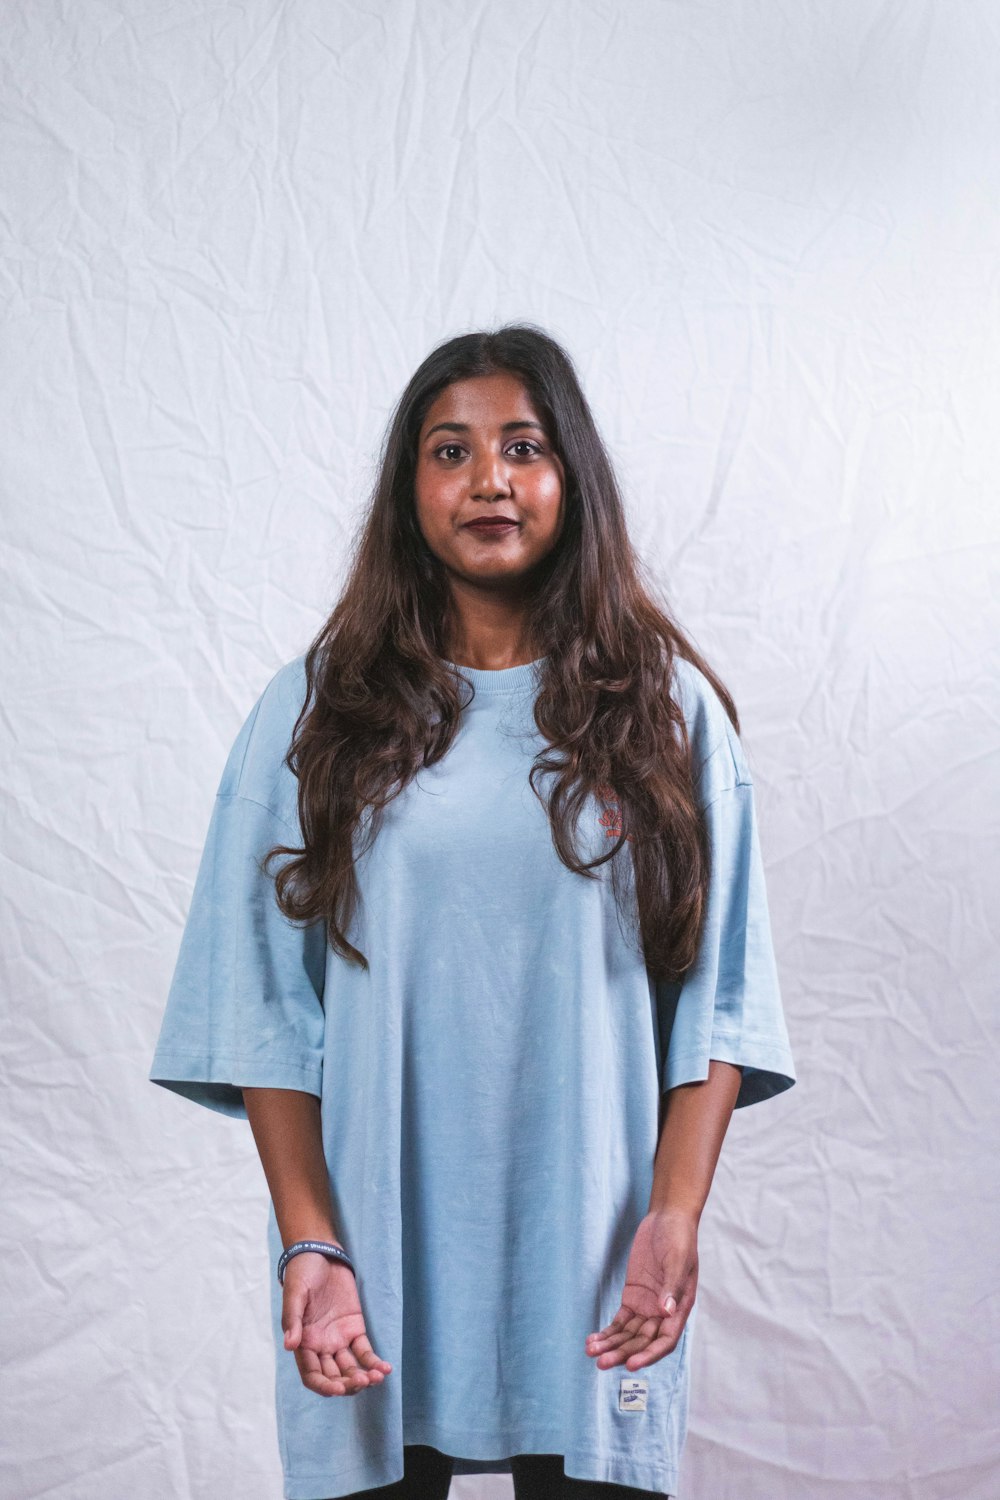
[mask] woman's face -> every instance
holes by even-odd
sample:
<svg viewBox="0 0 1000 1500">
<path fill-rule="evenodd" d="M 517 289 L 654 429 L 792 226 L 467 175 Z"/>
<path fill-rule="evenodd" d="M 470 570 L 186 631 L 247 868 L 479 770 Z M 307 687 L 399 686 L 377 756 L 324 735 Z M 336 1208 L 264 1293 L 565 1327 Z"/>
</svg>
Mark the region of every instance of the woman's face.
<svg viewBox="0 0 1000 1500">
<path fill-rule="evenodd" d="M 523 384 L 509 372 L 457 381 L 440 392 L 428 410 L 419 435 L 415 488 L 416 517 L 425 541 L 456 581 L 495 588 L 520 584 L 556 544 L 564 524 L 564 470 Z M 509 524 L 475 525 L 504 518 Z"/>
</svg>

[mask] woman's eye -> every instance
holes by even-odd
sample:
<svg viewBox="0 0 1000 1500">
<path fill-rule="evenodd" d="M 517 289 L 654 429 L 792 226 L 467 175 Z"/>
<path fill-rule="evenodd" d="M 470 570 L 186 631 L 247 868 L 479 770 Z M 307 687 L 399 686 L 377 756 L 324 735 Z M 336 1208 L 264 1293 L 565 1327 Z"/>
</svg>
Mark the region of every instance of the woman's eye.
<svg viewBox="0 0 1000 1500">
<path fill-rule="evenodd" d="M 541 452 L 540 446 L 530 440 L 520 438 L 510 445 L 510 453 L 517 449 L 526 450 L 516 456 L 523 457 L 533 456 Z M 442 444 L 435 451 L 435 455 L 450 462 L 453 457 L 458 458 L 463 452 L 462 444 L 454 443 Z"/>
</svg>

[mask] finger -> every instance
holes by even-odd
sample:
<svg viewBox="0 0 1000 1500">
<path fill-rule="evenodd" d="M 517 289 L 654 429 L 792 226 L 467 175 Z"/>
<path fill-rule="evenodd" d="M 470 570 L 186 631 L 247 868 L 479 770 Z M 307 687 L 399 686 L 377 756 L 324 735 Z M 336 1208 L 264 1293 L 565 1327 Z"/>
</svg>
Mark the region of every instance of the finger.
<svg viewBox="0 0 1000 1500">
<path fill-rule="evenodd" d="M 633 1330 L 621 1328 L 613 1334 L 589 1334 L 587 1340 L 592 1349 L 615 1349 L 633 1335 Z"/>
<path fill-rule="evenodd" d="M 586 1346 L 586 1352 L 593 1357 L 616 1351 L 624 1343 L 631 1339 L 632 1335 L 624 1333 L 605 1340 L 588 1340 Z"/>
<path fill-rule="evenodd" d="M 352 1346 L 361 1364 L 374 1374 L 382 1375 L 391 1371 L 391 1364 L 378 1356 L 372 1348 L 369 1341 L 365 1335 L 360 1335 L 352 1341 Z"/>
<path fill-rule="evenodd" d="M 348 1347 L 344 1347 L 335 1351 L 333 1356 L 341 1372 L 350 1382 L 361 1385 L 367 1385 L 369 1378 L 368 1374 L 359 1364 L 352 1350 Z"/>
<path fill-rule="evenodd" d="M 297 1347 L 301 1343 L 302 1329 L 302 1302 L 290 1294 L 286 1294 L 283 1312 L 284 1339 L 286 1349 L 291 1350 Z"/>
<path fill-rule="evenodd" d="M 623 1310 L 606 1329 L 597 1334 L 588 1335 L 588 1343 L 605 1347 L 615 1347 L 633 1335 L 641 1326 L 644 1320 L 640 1315 Z"/>
<path fill-rule="evenodd" d="M 321 1365 L 321 1357 L 311 1350 L 296 1350 L 295 1355 L 302 1383 L 308 1389 L 325 1397 L 347 1394 L 346 1387 L 337 1367 L 332 1362 L 325 1373 Z M 332 1368 L 333 1377 L 329 1372 Z"/>
<path fill-rule="evenodd" d="M 636 1370 L 653 1364 L 675 1349 L 679 1341 L 680 1335 L 675 1331 L 669 1335 L 665 1335 L 655 1339 L 642 1352 L 629 1356 L 626 1361 L 626 1367 L 630 1370 Z"/>
<path fill-rule="evenodd" d="M 621 1305 L 610 1323 L 600 1330 L 598 1336 L 609 1336 L 621 1331 L 636 1321 L 637 1315 L 631 1310 Z"/>
<path fill-rule="evenodd" d="M 302 1383 L 305 1388 L 323 1397 L 343 1396 L 352 1394 L 345 1386 L 342 1379 L 332 1382 L 320 1373 L 302 1374 Z"/>
<path fill-rule="evenodd" d="M 355 1395 L 365 1388 L 367 1381 L 359 1381 L 351 1375 L 342 1373 L 333 1354 L 326 1354 L 320 1357 L 324 1373 L 322 1377 L 326 1381 L 327 1394 L 350 1396 Z"/>
<path fill-rule="evenodd" d="M 612 1351 L 608 1351 L 607 1364 L 598 1359 L 598 1368 L 609 1368 L 614 1364 L 625 1362 L 628 1369 L 636 1369 L 646 1364 L 654 1362 L 670 1352 L 679 1342 L 690 1308 L 690 1304 L 679 1309 L 678 1313 L 645 1320 L 640 1330 L 630 1338 L 623 1341 Z"/>
<path fill-rule="evenodd" d="M 608 1368 L 613 1364 L 623 1363 L 632 1355 L 644 1351 L 652 1340 L 660 1333 L 660 1320 L 652 1319 L 644 1322 L 641 1328 L 619 1343 L 612 1349 L 602 1352 L 597 1361 L 599 1368 Z"/>
<path fill-rule="evenodd" d="M 351 1376 L 345 1374 L 340 1367 L 334 1354 L 329 1352 L 324 1352 L 318 1357 L 323 1377 L 335 1391 L 336 1394 L 353 1394 L 355 1390 L 359 1388 Z"/>
<path fill-rule="evenodd" d="M 610 1365 L 621 1365 L 632 1353 L 636 1352 L 636 1346 L 645 1349 L 645 1343 L 637 1345 L 633 1338 L 624 1345 L 620 1344 L 613 1349 L 603 1349 L 599 1346 L 595 1349 L 588 1349 L 589 1358 L 594 1359 L 602 1370 L 609 1370 Z"/>
<path fill-rule="evenodd" d="M 671 1296 L 668 1300 L 674 1304 L 670 1313 L 661 1308 L 659 1315 L 664 1325 L 675 1332 L 682 1328 L 695 1301 L 695 1293 L 689 1286 L 675 1298 Z"/>
<path fill-rule="evenodd" d="M 382 1367 L 382 1363 L 373 1352 L 362 1354 L 359 1361 L 360 1368 L 367 1374 L 369 1383 L 375 1384 L 384 1380 L 386 1372 Z"/>
<path fill-rule="evenodd" d="M 693 1273 L 674 1283 L 672 1287 L 668 1286 L 663 1292 L 660 1307 L 665 1316 L 685 1316 L 686 1312 L 694 1303 L 697 1293 L 698 1282 L 697 1273 Z"/>
<path fill-rule="evenodd" d="M 351 1346 L 359 1360 L 369 1365 L 373 1362 L 380 1365 L 384 1365 L 391 1369 L 389 1362 L 381 1359 L 374 1351 L 366 1334 L 362 1333 L 351 1341 Z"/>
</svg>

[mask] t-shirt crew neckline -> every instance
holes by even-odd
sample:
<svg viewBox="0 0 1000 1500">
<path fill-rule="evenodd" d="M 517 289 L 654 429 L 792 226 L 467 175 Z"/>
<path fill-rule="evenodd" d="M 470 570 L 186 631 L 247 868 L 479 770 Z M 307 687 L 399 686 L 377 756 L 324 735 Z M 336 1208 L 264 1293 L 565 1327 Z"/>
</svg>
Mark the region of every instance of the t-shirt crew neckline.
<svg viewBox="0 0 1000 1500">
<path fill-rule="evenodd" d="M 463 674 L 472 684 L 477 694 L 486 693 L 506 693 L 520 690 L 531 685 L 535 680 L 536 674 L 548 657 L 543 656 L 531 662 L 502 669 L 476 669 L 444 659 L 447 664 Z"/>
</svg>

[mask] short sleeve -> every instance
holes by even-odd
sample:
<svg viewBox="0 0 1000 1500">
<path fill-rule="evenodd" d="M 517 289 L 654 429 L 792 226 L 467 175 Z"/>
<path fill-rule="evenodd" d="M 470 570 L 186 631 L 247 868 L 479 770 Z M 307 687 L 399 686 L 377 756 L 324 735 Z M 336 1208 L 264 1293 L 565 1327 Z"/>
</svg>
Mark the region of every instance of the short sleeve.
<svg viewBox="0 0 1000 1500">
<path fill-rule="evenodd" d="M 230 754 L 215 800 L 148 1079 L 212 1110 L 247 1119 L 241 1087 L 287 1088 L 321 1095 L 324 1041 L 323 994 L 327 943 L 324 923 L 294 924 L 277 907 L 273 877 L 262 872 L 258 863 L 273 845 L 302 846 L 296 822 L 242 790 L 278 786 L 282 775 L 279 759 L 286 736 L 269 726 L 281 698 L 268 689 L 243 727 Z"/>
<path fill-rule="evenodd" d="M 717 699 L 704 711 L 710 688 L 704 682 L 702 711 L 697 717 L 696 744 L 708 734 L 721 736 L 712 752 L 699 758 L 700 803 L 707 827 L 710 857 L 708 896 L 696 960 L 680 982 L 656 982 L 662 1090 L 708 1078 L 710 1058 L 741 1066 L 743 1077 L 735 1105 L 737 1109 L 784 1092 L 796 1082 L 774 951 L 752 780 L 743 750 Z"/>
</svg>

